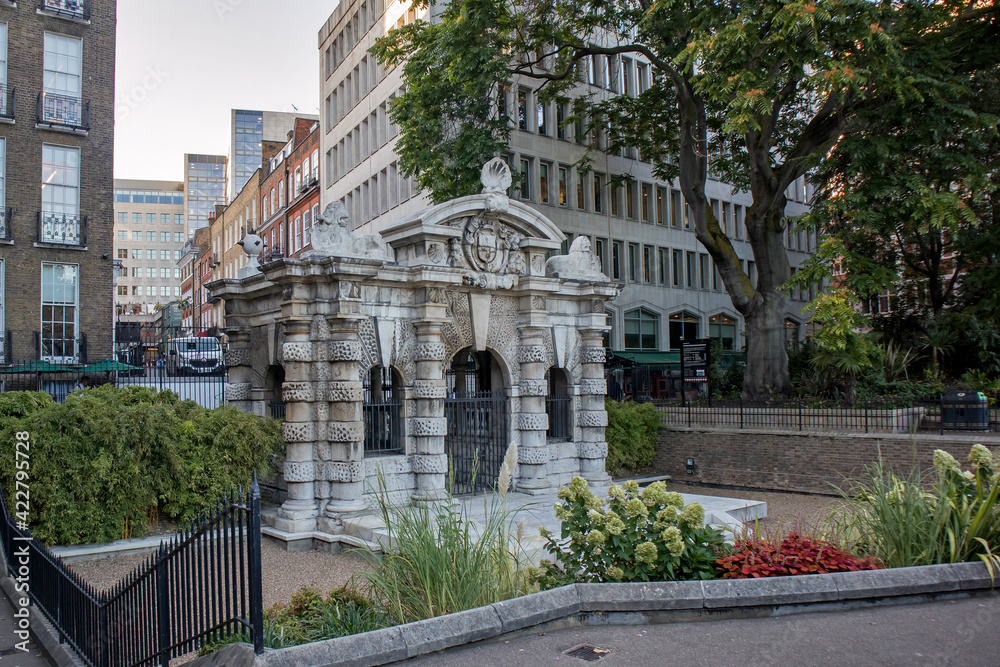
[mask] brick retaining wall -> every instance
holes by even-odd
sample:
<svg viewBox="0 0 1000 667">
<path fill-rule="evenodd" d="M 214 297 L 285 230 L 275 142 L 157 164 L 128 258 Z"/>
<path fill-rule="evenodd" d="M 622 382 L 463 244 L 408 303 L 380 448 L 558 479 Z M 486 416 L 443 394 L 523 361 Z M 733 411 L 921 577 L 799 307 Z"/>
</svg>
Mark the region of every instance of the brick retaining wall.
<svg viewBox="0 0 1000 667">
<path fill-rule="evenodd" d="M 993 448 L 1000 447 L 1000 438 L 996 433 L 935 435 L 871 434 L 852 434 L 825 432 L 806 433 L 771 430 L 736 430 L 668 427 L 661 430 L 653 465 L 657 474 L 667 474 L 680 481 L 775 490 L 833 494 L 832 484 L 843 485 L 845 478 L 856 478 L 864 466 L 878 459 L 880 452 L 883 462 L 907 471 L 915 462 L 925 469 L 930 469 L 934 449 L 943 449 L 965 463 L 972 444 L 979 442 Z M 695 458 L 697 470 L 693 475 L 686 472 L 686 458 Z"/>
</svg>

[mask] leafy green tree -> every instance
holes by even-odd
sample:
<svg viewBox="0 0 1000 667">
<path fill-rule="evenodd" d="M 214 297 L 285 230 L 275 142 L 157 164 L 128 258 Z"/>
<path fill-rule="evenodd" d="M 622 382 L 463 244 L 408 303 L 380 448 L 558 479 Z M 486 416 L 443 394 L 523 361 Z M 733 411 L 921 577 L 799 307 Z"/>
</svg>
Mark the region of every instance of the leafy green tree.
<svg viewBox="0 0 1000 667">
<path fill-rule="evenodd" d="M 924 33 L 962 22 L 965 5 L 955 2 L 870 2 L 866 0 L 707 1 L 573 0 L 511 4 L 493 0 L 452 0 L 432 23 L 417 22 L 393 31 L 377 42 L 372 52 L 388 67 L 402 66 L 407 91 L 394 102 L 392 113 L 403 135 L 397 148 L 403 175 L 411 176 L 438 201 L 476 192 L 476 171 L 485 160 L 506 149 L 511 129 L 494 104 L 507 82 L 534 86 L 544 98 L 568 100 L 586 58 L 630 54 L 647 60 L 655 73 L 649 87 L 637 96 L 577 97 L 565 122 L 585 129 L 590 147 L 611 152 L 635 146 L 660 179 L 677 178 L 692 214 L 694 232 L 715 261 L 727 290 L 746 323 L 748 343 L 744 393 L 751 397 L 790 392 L 783 326 L 790 266 L 783 240 L 787 187 L 822 162 L 856 114 L 882 98 L 905 95 L 913 83 L 900 51 L 921 48 Z M 712 171 L 754 196 L 744 222 L 758 272 L 756 285 L 742 268 L 735 250 L 711 210 L 704 191 L 712 155 Z"/>
</svg>

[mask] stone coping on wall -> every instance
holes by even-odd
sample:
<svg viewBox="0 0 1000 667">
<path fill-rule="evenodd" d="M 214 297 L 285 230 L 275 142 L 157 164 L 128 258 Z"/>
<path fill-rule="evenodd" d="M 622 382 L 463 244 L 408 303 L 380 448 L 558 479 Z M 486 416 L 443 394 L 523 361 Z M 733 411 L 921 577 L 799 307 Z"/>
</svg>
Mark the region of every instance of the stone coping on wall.
<svg viewBox="0 0 1000 667">
<path fill-rule="evenodd" d="M 258 657 L 247 644 L 237 644 L 189 663 L 190 667 L 277 667 L 351 665 L 382 665 L 555 622 L 576 621 L 584 624 L 599 615 L 600 623 L 643 624 L 732 617 L 742 615 L 762 616 L 808 611 L 848 609 L 863 604 L 917 602 L 941 595 L 969 595 L 994 588 L 990 575 L 983 563 L 964 563 L 856 572 L 735 580 L 601 584 L 576 584 L 508 600 L 474 609 L 376 631 L 278 650 L 267 650 Z M 731 610 L 729 615 L 717 615 L 722 610 Z"/>
<path fill-rule="evenodd" d="M 662 422 L 660 435 L 669 432 L 700 433 L 731 433 L 743 435 L 779 435 L 783 436 L 796 435 L 804 437 L 822 436 L 839 437 L 849 437 L 868 440 L 899 440 L 908 441 L 912 439 L 933 441 L 964 442 L 970 445 L 979 443 L 991 446 L 1000 446 L 1000 432 L 970 431 L 945 431 L 943 435 L 939 432 L 920 432 L 912 433 L 883 431 L 866 433 L 832 429 L 808 429 L 800 430 L 796 428 L 740 428 L 732 426 L 711 426 L 694 424 L 690 427 Z"/>
</svg>

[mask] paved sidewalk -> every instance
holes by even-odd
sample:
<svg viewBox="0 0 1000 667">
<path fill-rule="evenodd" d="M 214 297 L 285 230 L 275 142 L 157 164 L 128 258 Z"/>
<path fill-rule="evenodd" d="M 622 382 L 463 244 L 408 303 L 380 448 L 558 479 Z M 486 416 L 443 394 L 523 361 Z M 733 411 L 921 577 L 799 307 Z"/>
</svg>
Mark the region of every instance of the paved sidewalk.
<svg viewBox="0 0 1000 667">
<path fill-rule="evenodd" d="M 50 661 L 32 634 L 26 646 L 27 652 L 19 650 L 16 646 L 23 640 L 14 633 L 18 628 L 18 619 L 14 616 L 15 610 L 5 593 L 0 590 L 0 667 L 49 667 L 54 664 Z"/>
<path fill-rule="evenodd" d="M 541 634 L 535 632 L 511 639 L 500 639 L 452 649 L 396 664 L 433 667 L 447 666 L 492 665 L 533 667 L 543 665 L 616 667 L 641 665 L 654 666 L 788 665 L 805 664 L 832 666 L 919 666 L 954 665 L 964 667 L 993 667 L 1000 663 L 1000 593 L 979 597 L 841 611 L 806 613 L 778 617 L 653 625 L 580 627 Z M 564 651 L 587 643 L 607 652 L 595 663 L 564 655 Z"/>
</svg>

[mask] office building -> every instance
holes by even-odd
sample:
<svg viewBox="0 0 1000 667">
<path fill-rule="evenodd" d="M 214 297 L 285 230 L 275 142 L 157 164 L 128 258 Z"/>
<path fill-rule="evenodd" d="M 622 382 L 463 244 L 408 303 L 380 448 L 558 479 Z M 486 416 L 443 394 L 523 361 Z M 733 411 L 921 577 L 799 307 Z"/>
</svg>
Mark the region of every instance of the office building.
<svg viewBox="0 0 1000 667">
<path fill-rule="evenodd" d="M 175 181 L 159 181 L 115 179 L 115 234 L 114 241 L 115 257 L 122 267 L 116 283 L 115 306 L 118 321 L 152 322 L 158 310 L 169 303 L 180 299 L 180 270 L 177 264 L 181 256 L 181 251 L 188 237 L 185 221 L 184 183 Z"/>
<path fill-rule="evenodd" d="M 227 203 L 227 156 L 211 155 L 185 154 L 184 161 L 185 169 L 184 193 L 186 197 L 188 234 L 192 234 L 198 229 L 208 226 L 216 205 Z"/>
<path fill-rule="evenodd" d="M 666 352 L 679 350 L 681 338 L 717 337 L 725 349 L 734 350 L 745 346 L 744 326 L 709 255 L 697 240 L 679 185 L 654 179 L 651 166 L 634 150 L 617 153 L 593 151 L 591 170 L 577 168 L 592 142 L 605 147 L 605 136 L 585 136 L 582 125 L 566 125 L 573 109 L 567 103 L 543 102 L 536 95 L 537 82 L 512 80 L 498 96 L 498 110 L 509 118 L 513 132 L 504 158 L 522 180 L 513 194 L 554 222 L 567 237 L 564 253 L 574 238 L 587 235 L 606 275 L 624 285 L 621 295 L 609 304 L 607 347 L 621 352 L 656 352 L 667 362 Z M 369 0 L 344 0 L 319 32 L 322 123 L 320 144 L 324 170 L 321 191 L 322 206 L 340 200 L 347 208 L 353 226 L 369 233 L 429 206 L 429 198 L 400 176 L 394 150 L 398 132 L 388 116 L 389 105 L 402 88 L 402 66 L 385 73 L 368 50 L 387 31 L 419 19 L 432 21 L 443 9 L 439 6 L 414 10 L 408 4 Z M 627 54 L 588 59 L 581 64 L 582 77 L 570 96 L 590 96 L 596 100 L 617 95 L 638 95 L 650 85 L 652 72 L 648 62 Z M 756 280 L 756 268 L 743 221 L 751 196 L 713 177 L 705 186 L 711 204 L 751 280 Z M 809 290 L 798 290 L 788 300 L 785 324 L 790 345 L 804 334 L 802 307 L 810 297 Z M 793 268 L 816 249 L 816 236 L 790 230 L 785 238 Z M 802 178 L 789 189 L 788 216 L 804 213 L 811 194 Z M 624 186 L 611 186 L 627 176 Z"/>
<path fill-rule="evenodd" d="M 113 167 L 116 6 L 115 0 L 41 0 L 37 2 L 0 2 L 0 362 L 15 363 L 38 358 L 57 363 L 78 363 L 108 358 L 112 354 L 114 261 L 113 248 Z"/>
<path fill-rule="evenodd" d="M 261 165 L 263 159 L 262 146 L 263 141 L 275 141 L 284 142 L 288 140 L 288 133 L 294 130 L 296 118 L 307 118 L 318 121 L 318 116 L 282 112 L 233 109 L 231 123 L 231 146 L 229 158 L 229 201 L 234 200 L 251 176 Z"/>
</svg>

